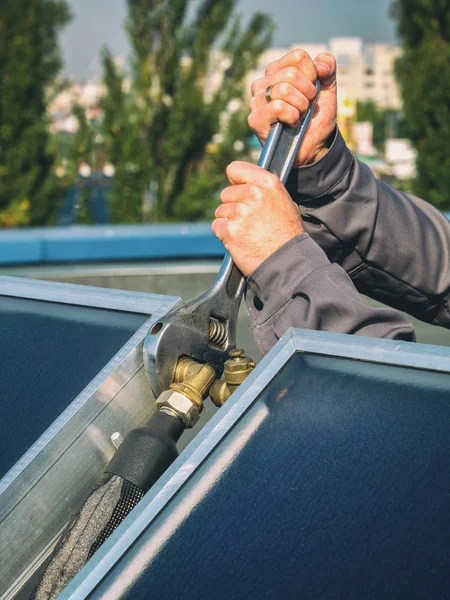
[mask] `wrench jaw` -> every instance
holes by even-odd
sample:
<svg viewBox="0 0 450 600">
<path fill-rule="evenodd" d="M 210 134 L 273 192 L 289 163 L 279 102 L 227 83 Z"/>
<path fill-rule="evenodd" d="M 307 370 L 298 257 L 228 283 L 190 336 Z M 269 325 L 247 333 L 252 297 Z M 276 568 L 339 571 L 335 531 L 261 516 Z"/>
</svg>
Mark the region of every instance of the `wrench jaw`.
<svg viewBox="0 0 450 600">
<path fill-rule="evenodd" d="M 151 331 L 147 335 L 144 342 L 144 363 L 148 379 L 155 397 L 168 388 L 174 380 L 176 366 L 181 358 L 187 356 L 200 363 L 206 363 L 213 367 L 218 378 L 222 376 L 224 362 L 229 358 L 229 352 L 236 347 L 236 337 L 237 305 L 235 314 L 225 319 L 221 314 L 211 313 L 209 303 L 200 303 L 196 300 L 168 315 L 153 326 Z M 211 322 L 220 324 L 222 337 L 217 344 L 210 339 Z"/>
<path fill-rule="evenodd" d="M 144 357 L 144 366 L 150 386 L 155 397 L 158 398 L 161 393 L 169 388 L 171 381 L 174 377 L 177 358 L 174 353 L 168 355 L 166 338 L 170 333 L 170 321 L 167 316 L 154 325 L 144 340 L 143 359 Z"/>
<path fill-rule="evenodd" d="M 156 397 L 170 386 L 174 379 L 176 367 L 180 358 L 187 356 L 198 362 L 209 364 L 216 372 L 218 378 L 222 376 L 224 362 L 229 358 L 229 352 L 236 347 L 236 331 L 239 308 L 246 281 L 227 254 L 213 286 L 200 297 L 191 301 L 184 306 L 171 313 L 152 327 L 144 342 L 144 364 L 152 390 Z"/>
</svg>

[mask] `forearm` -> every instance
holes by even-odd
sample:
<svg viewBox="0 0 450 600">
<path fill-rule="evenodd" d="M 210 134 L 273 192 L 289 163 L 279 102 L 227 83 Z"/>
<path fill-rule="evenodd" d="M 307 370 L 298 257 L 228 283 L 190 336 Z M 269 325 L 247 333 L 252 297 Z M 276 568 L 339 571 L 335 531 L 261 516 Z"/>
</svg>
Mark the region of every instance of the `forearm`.
<svg viewBox="0 0 450 600">
<path fill-rule="evenodd" d="M 326 157 L 315 164 L 293 172 L 287 186 L 294 200 L 300 204 L 306 230 L 325 251 L 330 260 L 341 265 L 350 276 L 359 291 L 429 322 L 450 326 L 450 315 L 447 309 L 447 302 L 450 291 L 450 224 L 439 211 L 424 201 L 398 191 L 375 178 L 369 168 L 354 157 L 338 133 Z"/>
<path fill-rule="evenodd" d="M 414 341 L 414 331 L 410 322 L 401 314 L 391 308 L 375 308 L 367 306 L 362 300 L 349 277 L 339 265 L 330 263 L 325 254 L 307 234 L 302 234 L 287 243 L 262 264 L 248 280 L 246 299 L 251 319 L 254 336 L 259 348 L 265 353 L 270 349 L 289 327 L 298 327 L 307 329 L 345 333 L 364 336 Z"/>
</svg>

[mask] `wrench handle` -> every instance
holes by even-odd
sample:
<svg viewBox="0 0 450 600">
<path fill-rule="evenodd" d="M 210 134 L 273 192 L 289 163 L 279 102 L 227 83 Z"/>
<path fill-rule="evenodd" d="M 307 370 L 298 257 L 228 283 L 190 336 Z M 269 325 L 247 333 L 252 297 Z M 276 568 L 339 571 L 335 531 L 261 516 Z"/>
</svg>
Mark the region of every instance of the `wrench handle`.
<svg viewBox="0 0 450 600">
<path fill-rule="evenodd" d="M 305 136 L 309 124 L 313 116 L 320 93 L 320 83 L 318 80 L 315 85 L 317 91 L 316 96 L 305 116 L 298 127 L 290 127 L 279 122 L 273 125 L 265 143 L 257 165 L 278 176 L 282 183 L 286 184 L 290 172 L 294 163 L 296 156 Z"/>
<path fill-rule="evenodd" d="M 308 126 L 314 114 L 321 88 L 320 82 L 316 80 L 316 96 L 305 116 L 298 127 L 290 127 L 280 122 L 273 125 L 264 145 L 257 165 L 278 176 L 282 184 L 286 183 L 299 149 L 306 134 Z M 239 301 L 242 294 L 244 279 L 242 275 L 240 281 L 233 270 L 237 270 L 228 251 L 224 257 L 221 267 L 214 286 L 221 287 L 224 281 L 230 282 L 228 293 L 230 297 Z"/>
</svg>

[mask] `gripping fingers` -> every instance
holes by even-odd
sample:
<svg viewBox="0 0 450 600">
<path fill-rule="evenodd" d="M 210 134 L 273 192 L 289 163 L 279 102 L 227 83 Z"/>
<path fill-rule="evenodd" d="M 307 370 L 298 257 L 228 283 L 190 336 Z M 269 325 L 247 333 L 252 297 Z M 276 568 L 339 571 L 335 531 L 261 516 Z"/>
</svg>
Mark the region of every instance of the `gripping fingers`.
<svg viewBox="0 0 450 600">
<path fill-rule="evenodd" d="M 249 114 L 248 121 L 250 128 L 257 132 L 264 130 L 265 135 L 267 135 L 272 124 L 280 121 L 290 126 L 296 126 L 301 118 L 302 112 L 282 100 L 275 100 L 259 109 L 254 110 Z"/>
<path fill-rule="evenodd" d="M 303 94 L 311 101 L 315 98 L 316 92 L 316 88 L 313 81 L 317 80 L 315 76 L 312 80 L 298 69 L 294 67 L 289 67 L 257 80 L 252 85 L 252 95 L 263 94 L 268 86 L 275 86 L 284 83 L 288 84 Z M 315 68 L 313 73 L 316 73 Z"/>
<path fill-rule="evenodd" d="M 266 69 L 266 76 L 269 76 L 276 72 L 290 67 L 294 67 L 300 70 L 312 81 L 316 80 L 317 74 L 316 68 L 312 59 L 307 52 L 299 48 L 290 51 L 279 59 L 270 63 L 269 64 Z"/>
<path fill-rule="evenodd" d="M 229 219 L 233 218 L 236 214 L 236 208 L 237 204 L 233 204 L 227 203 L 229 204 L 223 204 L 218 206 L 215 212 L 215 215 L 216 219 Z"/>
<path fill-rule="evenodd" d="M 228 225 L 228 219 L 224 218 L 216 218 L 212 223 L 211 228 L 215 236 L 224 244 L 227 229 Z"/>
<path fill-rule="evenodd" d="M 235 203 L 240 202 L 245 195 L 247 190 L 248 186 L 247 184 L 239 183 L 227 187 L 223 189 L 220 195 L 220 199 L 222 203 Z M 227 169 L 230 170 L 230 167 Z"/>
<path fill-rule="evenodd" d="M 262 110 L 271 109 L 280 110 L 276 107 L 281 107 L 280 102 L 282 102 L 294 108 L 301 114 L 305 113 L 308 109 L 310 104 L 310 99 L 290 84 L 285 82 L 272 85 L 269 93 L 272 99 L 268 104 L 264 93 L 258 94 L 251 99 L 250 106 L 250 110 Z"/>
<path fill-rule="evenodd" d="M 242 224 L 237 220 L 221 217 L 217 217 L 213 222 L 211 226 L 213 232 L 220 241 L 227 247 L 228 244 L 236 243 L 241 238 L 242 230 Z"/>
<path fill-rule="evenodd" d="M 302 112 L 306 111 L 309 108 L 310 100 L 306 95 L 290 84 L 286 82 L 281 82 L 270 86 L 270 92 L 271 102 L 267 102 L 265 90 L 261 93 L 254 95 L 250 101 L 250 110 L 259 109 L 271 104 L 277 100 L 283 101 Z"/>
</svg>

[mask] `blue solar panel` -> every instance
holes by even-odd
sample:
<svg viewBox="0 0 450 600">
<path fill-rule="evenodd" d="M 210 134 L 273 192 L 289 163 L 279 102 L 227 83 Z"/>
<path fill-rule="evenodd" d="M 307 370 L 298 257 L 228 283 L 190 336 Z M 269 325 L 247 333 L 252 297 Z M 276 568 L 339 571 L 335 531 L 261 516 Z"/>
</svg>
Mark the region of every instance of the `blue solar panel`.
<svg viewBox="0 0 450 600">
<path fill-rule="evenodd" d="M 0 407 L 2 416 L 0 420 L 0 479 L 4 475 L 141 326 L 149 316 L 144 315 L 41 301 L 0 296 L 0 354 L 1 368 Z"/>
<path fill-rule="evenodd" d="M 68 589 L 64 598 L 91 598 L 124 597 L 136 599 L 146 597 L 196 599 L 243 599 L 416 598 L 449 598 L 450 464 L 450 384 L 449 361 L 442 348 L 429 348 L 429 357 L 423 358 L 424 346 L 378 340 L 356 340 L 352 337 L 317 334 L 316 351 L 294 353 L 265 386 L 265 372 L 256 370 L 242 395 L 221 409 L 185 459 L 155 491 L 153 517 L 146 529 L 139 529 L 151 515 L 152 498 L 125 524 L 110 549 L 105 548 Z M 333 356 L 333 340 L 337 338 L 349 357 Z M 278 349 L 281 358 L 290 348 L 280 343 Z M 417 365 L 428 360 L 433 371 Z M 276 348 L 271 353 L 274 364 L 278 360 Z M 403 360 L 418 367 L 400 366 Z M 316 332 L 306 332 L 313 343 Z M 395 358 L 396 364 L 382 364 Z"/>
</svg>

